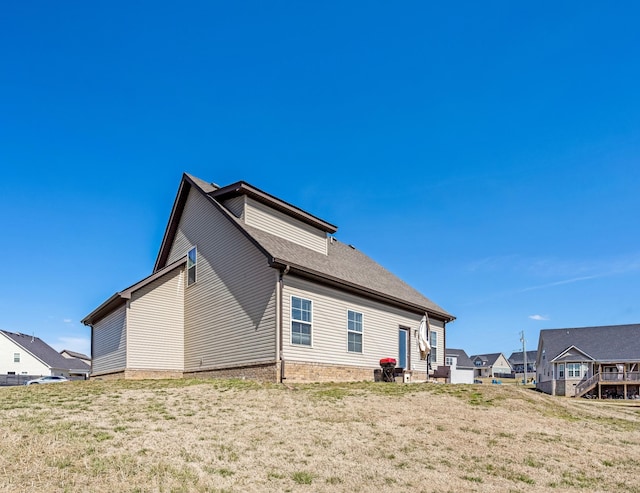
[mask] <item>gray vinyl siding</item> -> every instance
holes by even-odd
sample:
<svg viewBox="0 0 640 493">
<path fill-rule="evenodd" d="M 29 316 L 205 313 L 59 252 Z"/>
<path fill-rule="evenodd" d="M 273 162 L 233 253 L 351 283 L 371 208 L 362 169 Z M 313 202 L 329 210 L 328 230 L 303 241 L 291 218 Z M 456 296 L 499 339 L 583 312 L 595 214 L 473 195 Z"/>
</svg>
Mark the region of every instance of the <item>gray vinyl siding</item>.
<svg viewBox="0 0 640 493">
<path fill-rule="evenodd" d="M 410 369 L 426 374 L 427 362 L 419 359 L 419 352 L 415 332 L 418 328 L 422 316 L 332 288 L 315 284 L 309 281 L 291 276 L 285 276 L 285 286 L 283 296 L 283 359 L 290 361 L 300 361 L 379 368 L 379 359 L 389 357 L 398 358 L 398 329 L 402 327 L 410 329 L 409 337 L 410 353 Z M 312 300 L 312 347 L 291 345 L 291 295 Z M 353 310 L 363 314 L 363 353 L 347 352 L 347 310 Z M 439 353 L 444 354 L 443 337 L 439 336 Z"/>
<path fill-rule="evenodd" d="M 95 323 L 92 330 L 93 344 L 92 374 L 118 371 L 125 370 L 126 358 L 126 307 L 123 303 L 121 307 L 115 310 L 102 319 Z"/>
<path fill-rule="evenodd" d="M 242 218 L 244 214 L 245 197 L 246 196 L 243 195 L 224 201 L 223 204 L 228 210 L 238 218 Z"/>
<path fill-rule="evenodd" d="M 325 232 L 303 222 L 286 215 L 250 198 L 247 198 L 245 208 L 245 223 L 286 239 L 323 254 L 327 254 L 327 237 Z"/>
<path fill-rule="evenodd" d="M 194 371 L 274 361 L 276 356 L 276 278 L 274 269 L 269 267 L 265 256 L 214 206 L 196 190 L 191 190 L 184 209 L 168 262 L 183 257 L 192 246 L 197 246 L 197 282 L 185 288 L 185 371 Z"/>
<path fill-rule="evenodd" d="M 128 315 L 128 336 L 127 369 L 183 370 L 184 366 L 184 267 L 179 267 L 170 272 L 134 293 L 131 298 Z"/>
</svg>

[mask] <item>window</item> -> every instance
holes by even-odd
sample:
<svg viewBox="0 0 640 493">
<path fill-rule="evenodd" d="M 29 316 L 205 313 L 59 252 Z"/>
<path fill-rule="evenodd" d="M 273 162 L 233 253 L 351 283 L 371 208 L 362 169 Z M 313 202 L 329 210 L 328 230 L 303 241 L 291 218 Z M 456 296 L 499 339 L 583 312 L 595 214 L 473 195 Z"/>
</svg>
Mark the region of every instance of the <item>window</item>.
<svg viewBox="0 0 640 493">
<path fill-rule="evenodd" d="M 446 357 L 445 360 L 445 365 L 448 366 L 453 366 L 453 358 L 451 357 Z"/>
<path fill-rule="evenodd" d="M 312 301 L 296 297 L 291 297 L 291 343 L 293 344 L 311 346 L 312 318 Z"/>
<path fill-rule="evenodd" d="M 567 377 L 572 378 L 581 377 L 581 364 L 579 363 L 567 363 L 566 367 L 567 369 Z"/>
<path fill-rule="evenodd" d="M 433 364 L 437 363 L 437 332 L 431 330 L 430 335 L 430 344 L 431 348 L 430 353 L 430 360 Z"/>
<path fill-rule="evenodd" d="M 362 313 L 348 310 L 348 351 L 350 352 L 363 353 L 363 348 L 362 340 L 363 334 L 363 317 Z"/>
<path fill-rule="evenodd" d="M 196 247 L 191 248 L 188 253 L 187 266 L 187 286 L 193 285 L 196 281 L 197 252 Z"/>
<path fill-rule="evenodd" d="M 14 363 L 19 363 L 20 361 L 20 353 L 14 353 Z"/>
<path fill-rule="evenodd" d="M 558 378 L 560 379 L 564 379 L 565 369 L 564 364 L 559 364 L 558 369 Z"/>
</svg>

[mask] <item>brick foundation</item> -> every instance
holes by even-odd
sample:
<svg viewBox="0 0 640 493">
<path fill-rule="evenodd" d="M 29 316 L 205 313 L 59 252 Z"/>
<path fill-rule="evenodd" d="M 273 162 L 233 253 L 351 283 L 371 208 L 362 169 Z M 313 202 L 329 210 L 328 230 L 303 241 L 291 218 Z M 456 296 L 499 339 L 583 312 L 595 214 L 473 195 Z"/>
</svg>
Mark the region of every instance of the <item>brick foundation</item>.
<svg viewBox="0 0 640 493">
<path fill-rule="evenodd" d="M 183 378 L 183 372 L 172 370 L 155 370 L 125 369 L 127 370 L 110 373 L 100 374 L 94 374 L 90 375 L 90 379 L 111 380 L 122 379 L 131 380 L 154 379 L 176 379 Z"/>
<path fill-rule="evenodd" d="M 308 363 L 285 361 L 285 378 L 284 382 L 288 383 L 333 382 L 366 381 L 374 381 L 374 368 L 331 365 L 315 363 Z"/>
<path fill-rule="evenodd" d="M 98 375 L 91 375 L 91 379 L 111 380 L 116 379 L 168 379 L 191 378 L 236 378 L 275 383 L 280 382 L 281 368 L 281 362 L 271 362 L 262 364 L 188 372 L 174 371 L 129 369 L 113 373 Z M 374 381 L 375 370 L 380 368 L 346 366 L 304 362 L 284 361 L 284 383 L 342 382 Z M 419 373 L 412 372 L 411 381 L 422 378 Z M 396 381 L 403 382 L 402 375 L 398 375 Z"/>
<path fill-rule="evenodd" d="M 280 379 L 280 363 L 271 363 L 229 368 L 215 369 L 193 372 L 184 372 L 184 378 L 237 378 L 254 380 L 264 382 L 277 383 Z"/>
<path fill-rule="evenodd" d="M 111 380 L 124 379 L 125 377 L 125 372 L 123 371 L 118 371 L 118 372 L 102 374 L 90 374 L 90 380 L 97 380 L 95 379 L 104 380 Z"/>
</svg>

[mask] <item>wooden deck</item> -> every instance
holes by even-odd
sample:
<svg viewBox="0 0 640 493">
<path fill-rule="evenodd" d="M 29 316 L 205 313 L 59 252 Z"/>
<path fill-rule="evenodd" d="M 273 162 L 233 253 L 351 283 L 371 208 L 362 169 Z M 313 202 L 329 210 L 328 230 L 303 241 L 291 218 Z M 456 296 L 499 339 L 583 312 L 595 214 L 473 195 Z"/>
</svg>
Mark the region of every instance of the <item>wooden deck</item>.
<svg viewBox="0 0 640 493">
<path fill-rule="evenodd" d="M 625 399 L 632 398 L 637 398 L 640 394 L 640 372 L 635 371 L 633 372 L 619 372 L 621 373 L 610 372 L 596 373 L 593 376 L 577 385 L 575 389 L 575 397 L 581 397 L 597 387 L 597 396 L 599 399 L 606 398 L 621 398 Z"/>
</svg>

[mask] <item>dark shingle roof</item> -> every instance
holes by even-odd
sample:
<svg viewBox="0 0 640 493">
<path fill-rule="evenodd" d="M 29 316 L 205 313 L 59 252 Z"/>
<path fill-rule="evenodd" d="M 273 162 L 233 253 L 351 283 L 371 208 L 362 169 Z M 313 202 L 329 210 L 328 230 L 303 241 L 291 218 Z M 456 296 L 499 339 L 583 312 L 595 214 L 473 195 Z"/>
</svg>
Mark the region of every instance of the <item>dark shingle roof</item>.
<svg viewBox="0 0 640 493">
<path fill-rule="evenodd" d="M 39 338 L 34 336 L 0 330 L 8 338 L 51 368 L 70 370 L 87 371 L 91 368 L 86 363 L 78 359 L 70 358 L 65 358 L 54 349 Z"/>
<path fill-rule="evenodd" d="M 544 344 L 547 360 L 551 361 L 573 345 L 597 361 L 606 362 L 621 362 L 640 361 L 640 324 L 556 329 L 544 329 L 540 331 L 540 347 Z"/>
<path fill-rule="evenodd" d="M 498 358 L 503 354 L 501 353 L 487 353 L 489 354 L 485 354 L 473 355 L 469 357 L 473 361 L 477 359 L 481 359 L 483 363 L 483 366 L 493 366 Z"/>
<path fill-rule="evenodd" d="M 353 247 L 336 240 L 328 241 L 328 255 L 323 254 L 251 226 L 241 223 L 242 227 L 272 256 L 278 261 L 282 263 L 299 267 L 304 270 L 354 286 L 378 293 L 388 297 L 412 303 L 430 311 L 452 318 L 446 311 L 366 255 Z"/>
<path fill-rule="evenodd" d="M 207 182 L 186 175 L 227 217 L 250 238 L 270 258 L 271 266 L 288 265 L 296 274 L 305 275 L 339 285 L 344 288 L 362 292 L 392 302 L 411 305 L 416 310 L 428 311 L 433 314 L 438 314 L 448 321 L 456 319 L 452 315 L 367 256 L 356 249 L 337 240 L 328 241 L 328 254 L 326 255 L 257 228 L 248 225 L 242 220 L 234 216 L 214 198 L 228 187 L 209 192 L 210 188 L 201 186 Z M 243 182 L 245 188 L 250 188 L 267 196 L 267 194 L 252 186 Z M 314 220 L 324 222 L 314 216 Z M 159 259 L 164 258 L 161 251 Z"/>
<path fill-rule="evenodd" d="M 64 349 L 59 353 L 66 353 L 73 358 L 82 359 L 88 359 L 86 360 L 92 359 L 85 355 L 85 354 L 66 349 Z"/>
<path fill-rule="evenodd" d="M 457 368 L 473 368 L 474 366 L 472 361 L 463 349 L 457 349 L 447 348 L 445 352 L 445 356 L 455 356 L 457 359 Z"/>
<path fill-rule="evenodd" d="M 525 364 L 524 363 L 523 351 L 514 352 L 510 355 L 508 359 L 511 365 Z M 536 361 L 537 355 L 537 351 L 526 351 L 527 360 L 527 364 L 532 363 Z"/>
</svg>

